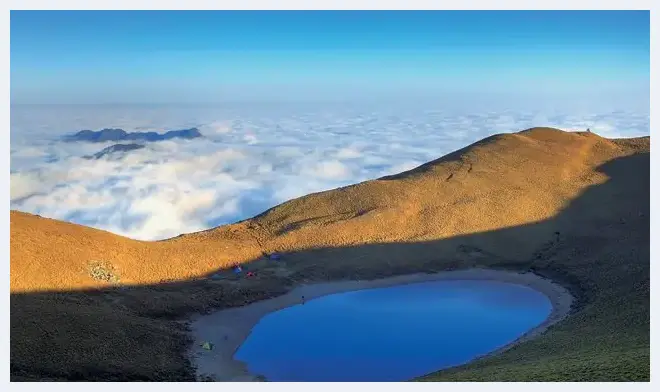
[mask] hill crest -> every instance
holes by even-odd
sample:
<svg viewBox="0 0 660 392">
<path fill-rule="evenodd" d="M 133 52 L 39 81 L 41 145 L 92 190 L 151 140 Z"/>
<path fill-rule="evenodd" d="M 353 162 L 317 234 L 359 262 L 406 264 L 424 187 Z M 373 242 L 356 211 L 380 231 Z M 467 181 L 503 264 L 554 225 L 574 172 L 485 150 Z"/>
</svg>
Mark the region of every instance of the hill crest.
<svg viewBox="0 0 660 392">
<path fill-rule="evenodd" d="M 237 223 L 156 242 L 137 241 L 103 231 L 11 210 L 11 292 L 79 289 L 112 285 L 90 276 L 90 264 L 100 260 L 112 266 L 124 284 L 151 284 L 163 281 L 182 280 L 204 276 L 218 269 L 257 259 L 266 251 L 292 252 L 307 249 L 381 243 L 423 241 L 447 238 L 537 222 L 554 216 L 573 199 L 590 187 L 607 181 L 607 176 L 597 170 L 600 165 L 615 158 L 649 150 L 649 138 L 607 139 L 591 133 L 573 133 L 551 128 L 532 128 L 517 133 L 494 135 L 411 170 L 349 186 L 308 195 L 278 205 L 254 217 Z M 472 244 L 485 252 L 494 252 L 511 259 L 525 258 L 552 235 L 553 229 L 547 228 L 529 238 L 521 239 L 502 237 L 500 241 L 508 246 L 491 243 Z"/>
</svg>

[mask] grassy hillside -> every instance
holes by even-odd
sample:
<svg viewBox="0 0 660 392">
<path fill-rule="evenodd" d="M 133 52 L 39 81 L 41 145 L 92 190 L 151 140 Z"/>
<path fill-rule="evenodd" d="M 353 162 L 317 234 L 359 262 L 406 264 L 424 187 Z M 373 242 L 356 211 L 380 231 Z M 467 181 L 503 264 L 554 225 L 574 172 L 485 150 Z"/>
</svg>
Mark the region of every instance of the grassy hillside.
<svg viewBox="0 0 660 392">
<path fill-rule="evenodd" d="M 357 278 L 370 279 L 406 273 L 477 267 L 532 271 L 563 283 L 579 299 L 573 315 L 541 336 L 502 354 L 461 367 L 430 375 L 423 380 L 649 380 L 649 138 L 611 140 L 589 133 L 570 133 L 548 128 L 536 128 L 515 134 L 495 135 L 408 172 L 295 199 L 242 222 L 158 242 L 135 241 L 98 230 L 13 211 L 11 217 L 11 379 L 61 379 L 188 380 L 193 374 L 183 352 L 188 343 L 181 318 L 192 313 L 237 305 L 281 294 L 303 282 Z M 240 279 L 222 271 L 223 280 L 205 278 L 240 261 L 258 272 L 255 279 Z M 284 262 L 276 264 L 264 260 L 261 252 L 284 252 Z"/>
</svg>

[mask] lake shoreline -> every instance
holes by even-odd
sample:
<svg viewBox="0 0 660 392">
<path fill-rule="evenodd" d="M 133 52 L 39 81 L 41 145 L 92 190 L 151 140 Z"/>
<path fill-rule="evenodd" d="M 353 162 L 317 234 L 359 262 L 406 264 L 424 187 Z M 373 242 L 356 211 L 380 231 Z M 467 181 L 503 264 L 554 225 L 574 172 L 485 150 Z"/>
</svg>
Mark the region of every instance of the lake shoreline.
<svg viewBox="0 0 660 392">
<path fill-rule="evenodd" d="M 538 326 L 530 330 L 513 342 L 473 360 L 501 353 L 522 342 L 533 338 L 546 331 L 548 327 L 564 319 L 569 313 L 574 299 L 569 290 L 554 282 L 530 272 L 520 273 L 500 270 L 478 269 L 468 269 L 426 274 L 404 275 L 375 280 L 360 280 L 319 283 L 299 286 L 284 295 L 240 307 L 225 309 L 206 315 L 199 315 L 192 318 L 190 324 L 191 334 L 194 342 L 188 354 L 196 369 L 197 380 L 228 381 L 262 381 L 261 376 L 250 374 L 246 364 L 233 358 L 234 354 L 249 335 L 254 327 L 265 315 L 281 309 L 300 304 L 303 296 L 307 300 L 343 292 L 435 281 L 450 280 L 488 280 L 527 286 L 545 295 L 552 303 L 552 311 L 546 320 Z M 212 350 L 207 350 L 201 347 L 205 341 L 213 344 Z"/>
</svg>

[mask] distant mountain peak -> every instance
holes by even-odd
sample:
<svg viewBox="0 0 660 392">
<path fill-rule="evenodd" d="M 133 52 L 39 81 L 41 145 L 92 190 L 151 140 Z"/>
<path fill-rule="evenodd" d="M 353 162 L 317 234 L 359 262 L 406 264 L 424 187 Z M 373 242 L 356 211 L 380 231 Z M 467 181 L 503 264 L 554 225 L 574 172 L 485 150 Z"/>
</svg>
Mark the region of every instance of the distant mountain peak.
<svg viewBox="0 0 660 392">
<path fill-rule="evenodd" d="M 99 159 L 105 156 L 116 153 L 121 152 L 126 152 L 134 150 L 141 149 L 145 147 L 144 145 L 140 144 L 130 143 L 132 144 L 115 144 L 108 147 L 92 155 L 83 156 L 87 159 Z"/>
<path fill-rule="evenodd" d="M 184 139 L 191 139 L 198 138 L 203 136 L 196 127 L 186 129 L 168 131 L 164 133 L 151 132 L 127 132 L 122 129 L 116 128 L 105 128 L 98 131 L 86 130 L 82 130 L 74 134 L 65 136 L 64 140 L 68 142 L 93 142 L 124 141 L 139 141 L 148 142 L 168 140 L 177 138 Z"/>
</svg>

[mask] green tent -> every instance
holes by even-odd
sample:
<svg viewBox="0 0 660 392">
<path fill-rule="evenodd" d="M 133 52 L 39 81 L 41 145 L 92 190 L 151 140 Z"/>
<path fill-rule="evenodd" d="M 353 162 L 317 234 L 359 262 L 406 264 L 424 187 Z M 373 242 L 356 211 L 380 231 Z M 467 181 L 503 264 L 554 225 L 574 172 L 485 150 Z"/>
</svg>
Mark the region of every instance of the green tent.
<svg viewBox="0 0 660 392">
<path fill-rule="evenodd" d="M 203 349 L 208 350 L 212 350 L 213 348 L 213 347 L 212 343 L 208 342 L 204 342 L 201 346 Z"/>
</svg>

